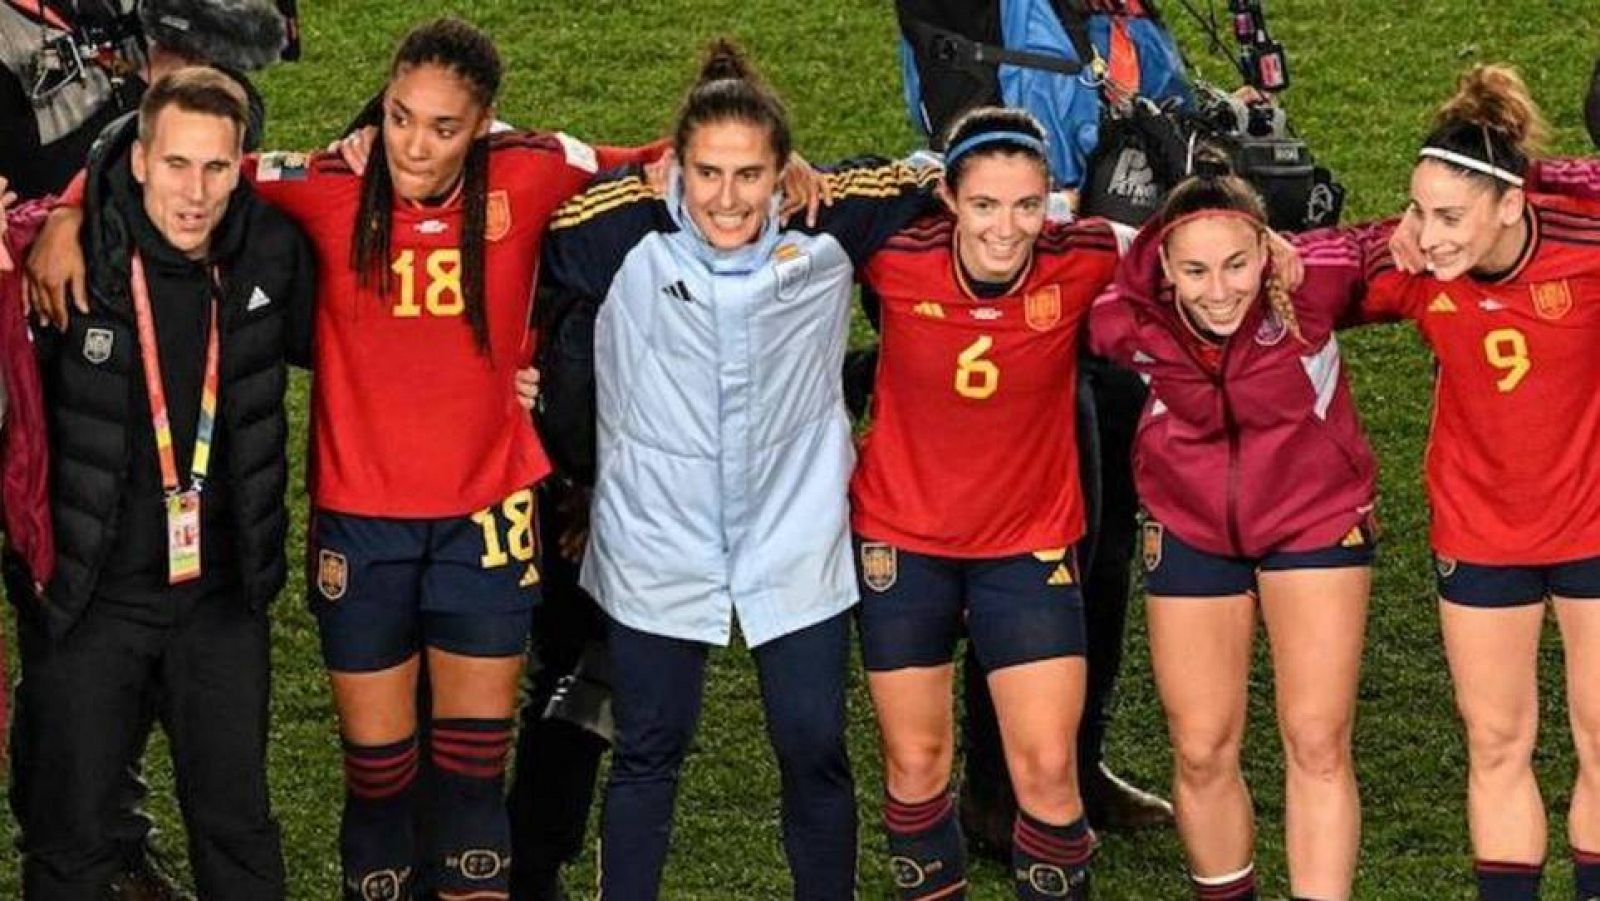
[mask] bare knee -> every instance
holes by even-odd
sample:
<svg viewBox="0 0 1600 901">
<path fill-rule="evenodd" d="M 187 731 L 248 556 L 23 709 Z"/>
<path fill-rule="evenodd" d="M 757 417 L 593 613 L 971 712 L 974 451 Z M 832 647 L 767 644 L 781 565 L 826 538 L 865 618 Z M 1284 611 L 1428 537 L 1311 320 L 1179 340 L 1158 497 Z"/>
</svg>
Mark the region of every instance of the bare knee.
<svg viewBox="0 0 1600 901">
<path fill-rule="evenodd" d="M 1465 718 L 1470 768 L 1479 776 L 1502 776 L 1530 769 L 1536 734 L 1536 722 L 1533 718 L 1513 715 L 1479 715 Z"/>
<path fill-rule="evenodd" d="M 948 786 L 952 766 L 953 750 L 947 742 L 903 742 L 885 750 L 885 778 L 890 795 L 903 801 L 912 802 L 928 799 Z"/>
<path fill-rule="evenodd" d="M 1340 781 L 1352 771 L 1350 723 L 1346 718 L 1322 719 L 1310 718 L 1286 724 L 1283 734 L 1288 767 L 1296 775 L 1322 782 Z"/>
<path fill-rule="evenodd" d="M 1019 800 L 1032 809 L 1049 809 L 1068 804 L 1076 795 L 1075 757 L 1071 745 L 1063 742 L 1056 746 L 1029 747 L 1007 754 L 1007 762 L 1014 791 Z"/>
<path fill-rule="evenodd" d="M 1240 738 L 1235 733 L 1207 732 L 1174 736 L 1174 747 L 1176 778 L 1180 784 L 1192 790 L 1203 790 L 1239 778 L 1240 770 Z"/>
</svg>

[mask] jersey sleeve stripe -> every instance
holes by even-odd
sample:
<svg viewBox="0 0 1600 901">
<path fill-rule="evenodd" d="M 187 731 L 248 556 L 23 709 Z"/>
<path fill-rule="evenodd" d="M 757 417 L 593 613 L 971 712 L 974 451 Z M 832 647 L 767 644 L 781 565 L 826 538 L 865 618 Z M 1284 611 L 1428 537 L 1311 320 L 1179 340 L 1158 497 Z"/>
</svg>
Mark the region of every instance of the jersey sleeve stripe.
<svg viewBox="0 0 1600 901">
<path fill-rule="evenodd" d="M 631 190 L 617 193 L 606 200 L 591 204 L 569 204 L 557 211 L 550 224 L 550 228 L 554 229 L 578 226 L 608 211 L 643 201 L 650 201 L 656 199 L 657 195 L 647 187 L 640 185 Z"/>
</svg>

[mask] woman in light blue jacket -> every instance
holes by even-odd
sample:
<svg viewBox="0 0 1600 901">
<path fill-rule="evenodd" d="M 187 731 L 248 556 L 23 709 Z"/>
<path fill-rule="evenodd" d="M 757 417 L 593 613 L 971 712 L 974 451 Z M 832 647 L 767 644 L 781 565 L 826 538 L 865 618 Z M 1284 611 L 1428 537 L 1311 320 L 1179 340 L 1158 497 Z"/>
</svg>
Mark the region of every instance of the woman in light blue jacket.
<svg viewBox="0 0 1600 901">
<path fill-rule="evenodd" d="M 707 650 L 729 642 L 735 617 L 756 661 L 768 729 L 782 776 L 782 832 L 798 899 L 842 899 L 854 893 L 856 823 L 853 787 L 844 739 L 849 610 L 858 599 L 848 531 L 847 484 L 855 459 L 840 381 L 855 267 L 926 205 L 934 173 L 879 161 L 845 165 L 828 175 L 833 202 L 813 229 L 779 222 L 780 177 L 790 157 L 790 135 L 783 108 L 732 45 L 714 43 L 678 118 L 674 138 L 678 165 L 663 196 L 635 172 L 604 180 L 557 212 L 546 243 L 546 277 L 593 304 L 593 354 L 564 373 L 561 354 L 549 361 L 546 422 L 560 441 L 564 384 L 583 383 L 592 364 L 597 414 L 597 468 L 590 540 L 580 579 L 609 615 L 617 735 L 602 824 L 602 896 L 630 901 L 657 897 L 666 855 L 677 776 L 699 718 Z"/>
</svg>

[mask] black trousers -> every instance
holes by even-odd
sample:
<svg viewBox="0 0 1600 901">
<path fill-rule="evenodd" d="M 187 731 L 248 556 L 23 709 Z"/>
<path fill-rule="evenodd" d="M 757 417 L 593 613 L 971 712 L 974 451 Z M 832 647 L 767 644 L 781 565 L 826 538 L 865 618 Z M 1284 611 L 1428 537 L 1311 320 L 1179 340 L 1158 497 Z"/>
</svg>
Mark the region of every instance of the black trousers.
<svg viewBox="0 0 1600 901">
<path fill-rule="evenodd" d="M 1137 375 L 1088 356 L 1080 360 L 1078 427 L 1081 476 L 1085 495 L 1088 533 L 1079 547 L 1086 621 L 1088 679 L 1085 706 L 1078 737 L 1079 772 L 1088 772 L 1100 764 L 1111 713 L 1111 702 L 1121 665 L 1130 589 L 1130 567 L 1136 539 L 1138 503 L 1133 477 L 1131 455 L 1138 418 L 1148 392 Z M 983 674 L 968 645 L 963 682 L 966 710 L 962 728 L 965 785 L 971 802 L 1007 821 L 1015 807 L 994 709 Z"/>
<path fill-rule="evenodd" d="M 99 899 L 123 863 L 129 766 L 139 759 L 152 726 L 158 722 L 168 737 L 197 889 L 201 899 L 282 899 L 285 892 L 279 827 L 270 814 L 266 775 L 270 671 L 268 618 L 264 610 L 250 611 L 234 589 L 204 593 L 178 591 L 134 604 L 95 597 L 82 619 L 64 639 L 51 640 L 25 599 L 18 602 L 22 678 L 17 691 L 17 731 L 13 737 L 12 809 L 18 818 L 25 898 L 31 901 Z"/>
<path fill-rule="evenodd" d="M 540 500 L 542 599 L 533 612 L 532 637 L 513 778 L 506 798 L 512 831 L 512 896 L 518 900 L 532 897 L 558 880 L 560 868 L 581 855 L 590 811 L 595 800 L 600 760 L 610 744 L 594 732 L 566 719 L 544 716 L 551 699 L 593 644 L 605 641 L 606 621 L 598 606 L 577 584 L 579 566 L 559 553 L 559 538 L 570 522 L 560 488 L 541 487 Z M 608 680 L 610 674 L 592 674 Z"/>
</svg>

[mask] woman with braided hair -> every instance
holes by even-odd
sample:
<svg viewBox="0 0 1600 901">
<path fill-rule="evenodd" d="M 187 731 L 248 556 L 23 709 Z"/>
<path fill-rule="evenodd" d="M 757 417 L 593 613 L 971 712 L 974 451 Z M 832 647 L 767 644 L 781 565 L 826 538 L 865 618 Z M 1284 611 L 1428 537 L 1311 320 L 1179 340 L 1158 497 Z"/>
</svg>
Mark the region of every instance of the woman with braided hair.
<svg viewBox="0 0 1600 901">
<path fill-rule="evenodd" d="M 1146 510 L 1143 545 L 1153 666 L 1175 753 L 1173 799 L 1197 898 L 1255 898 L 1253 812 L 1240 767 L 1252 646 L 1258 605 L 1272 646 L 1279 723 L 1286 749 L 1288 855 L 1292 895 L 1301 898 L 1349 898 L 1359 837 L 1359 804 L 1351 752 L 1351 734 L 1375 539 L 1372 522 L 1376 469 L 1343 374 L 1334 329 L 1363 288 L 1360 258 L 1335 232 L 1294 238 L 1306 272 L 1292 292 L 1268 268 L 1266 212 L 1256 192 L 1218 161 L 1201 159 L 1198 174 L 1176 186 L 1133 244 L 1111 291 L 1097 301 L 1089 319 L 1092 350 L 1138 372 L 1151 387 L 1135 446 L 1135 475 Z"/>
</svg>

